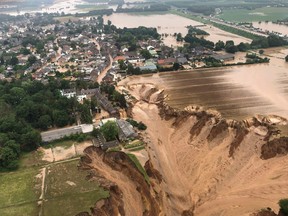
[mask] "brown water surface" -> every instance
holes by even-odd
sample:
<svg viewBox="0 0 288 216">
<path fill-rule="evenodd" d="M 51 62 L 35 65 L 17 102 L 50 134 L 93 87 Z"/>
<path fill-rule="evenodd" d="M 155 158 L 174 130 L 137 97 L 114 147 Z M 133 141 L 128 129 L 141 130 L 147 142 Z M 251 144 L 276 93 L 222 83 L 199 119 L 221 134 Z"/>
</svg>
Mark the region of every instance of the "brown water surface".
<svg viewBox="0 0 288 216">
<path fill-rule="evenodd" d="M 103 17 L 106 22 L 109 20 L 116 26 L 122 28 L 126 27 L 128 28 L 132 28 L 140 26 L 151 27 L 157 28 L 158 34 L 163 34 L 161 33 L 172 35 L 175 33 L 181 33 L 184 37 L 188 31 L 186 27 L 190 25 L 195 26 L 201 26 L 200 29 L 207 31 L 210 35 L 206 37 L 209 40 L 216 42 L 220 40 L 225 41 L 230 40 L 234 40 L 235 43 L 238 44 L 241 42 L 251 42 L 251 40 L 237 35 L 226 32 L 212 26 L 203 26 L 203 23 L 198 22 L 193 20 L 176 15 L 172 14 L 150 15 L 137 15 L 121 13 L 115 13 L 111 15 Z M 176 43 L 176 39 L 171 37 L 164 38 L 164 43 L 169 46 L 173 45 L 174 46 L 178 46 L 182 44 Z"/>
<path fill-rule="evenodd" d="M 264 22 L 259 23 L 257 22 L 253 22 L 253 26 L 257 28 L 259 28 L 265 31 L 276 32 L 277 32 L 284 35 L 288 35 L 288 26 L 284 25 L 277 24 L 270 22 L 266 22 L 268 23 Z"/>
<path fill-rule="evenodd" d="M 236 66 L 202 69 L 195 69 L 191 71 L 182 71 L 151 74 L 130 77 L 123 81 L 120 85 L 131 84 L 153 84 L 164 90 L 167 95 L 166 100 L 171 107 L 182 109 L 190 105 L 198 105 L 202 106 L 206 109 L 215 109 L 219 111 L 224 118 L 241 120 L 258 114 L 267 115 L 276 115 L 284 117 L 288 119 L 288 63 L 285 62 L 284 58 L 288 53 L 288 48 L 283 48 L 264 49 L 264 55 L 270 58 L 270 63 L 257 64 L 251 65 Z M 243 57 L 239 52 L 239 60 Z"/>
<path fill-rule="evenodd" d="M 227 67 L 204 69 L 200 69 L 191 71 L 167 73 L 160 74 L 160 79 L 154 79 L 155 82 L 164 87 L 168 96 L 167 102 L 172 106 L 176 108 L 184 108 L 189 105 L 197 104 L 209 108 L 216 109 L 221 112 L 224 117 L 235 119 L 243 119 L 258 114 L 276 114 L 288 118 L 288 64 L 283 60 L 284 56 L 288 54 L 288 49 L 271 49 L 264 52 L 271 57 L 271 62 L 268 64 L 263 64 L 239 66 Z"/>
</svg>

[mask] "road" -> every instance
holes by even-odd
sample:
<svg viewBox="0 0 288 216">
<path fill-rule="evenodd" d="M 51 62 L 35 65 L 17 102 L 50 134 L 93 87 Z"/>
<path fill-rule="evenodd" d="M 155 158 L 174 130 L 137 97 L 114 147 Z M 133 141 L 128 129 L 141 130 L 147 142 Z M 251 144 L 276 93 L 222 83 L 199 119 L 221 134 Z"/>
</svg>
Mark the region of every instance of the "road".
<svg viewBox="0 0 288 216">
<path fill-rule="evenodd" d="M 81 126 L 72 126 L 74 127 L 63 128 L 49 131 L 43 132 L 41 134 L 42 140 L 43 142 L 47 142 L 63 138 L 64 136 L 68 136 L 72 134 L 81 133 L 82 133 L 82 129 Z"/>
<path fill-rule="evenodd" d="M 110 64 L 101 72 L 97 78 L 97 82 L 100 83 L 101 83 L 103 79 L 106 75 L 109 70 L 111 69 L 112 65 L 113 59 L 111 55 L 109 55 L 110 60 Z"/>
</svg>

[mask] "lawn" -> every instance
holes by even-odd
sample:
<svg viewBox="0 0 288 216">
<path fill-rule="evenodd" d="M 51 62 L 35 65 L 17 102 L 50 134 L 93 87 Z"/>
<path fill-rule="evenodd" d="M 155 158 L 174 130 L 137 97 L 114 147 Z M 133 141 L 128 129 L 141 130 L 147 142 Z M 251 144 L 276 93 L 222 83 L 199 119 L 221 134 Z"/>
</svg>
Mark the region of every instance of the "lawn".
<svg viewBox="0 0 288 216">
<path fill-rule="evenodd" d="M 66 162 L 49 166 L 48 171 L 49 169 L 46 179 L 47 190 L 44 196 L 45 200 L 44 204 L 43 213 L 44 216 L 63 215 L 74 215 L 82 211 L 89 211 L 89 208 L 93 206 L 99 199 L 105 198 L 109 196 L 109 192 L 105 191 L 99 187 L 98 183 L 94 181 L 87 181 L 86 178 L 87 172 L 79 170 L 77 166 L 79 162 L 78 160 L 74 161 Z"/>
<path fill-rule="evenodd" d="M 145 145 L 144 144 L 142 141 L 138 140 L 134 140 L 134 141 L 127 143 L 124 147 L 124 149 L 129 149 L 141 146 Z"/>
<path fill-rule="evenodd" d="M 0 216 L 11 215 L 38 215 L 37 201 L 40 196 L 41 190 L 41 183 L 42 179 L 35 177 L 40 173 L 39 169 L 33 168 L 29 168 L 31 169 L 20 170 L 16 172 L 4 173 L 0 173 Z"/>
<path fill-rule="evenodd" d="M 56 147 L 62 147 L 66 149 L 71 147 L 72 145 L 77 143 L 76 141 L 70 140 L 65 140 L 61 141 L 55 141 L 47 144 L 43 144 L 42 147 L 46 149 L 53 147 L 55 148 Z"/>
<path fill-rule="evenodd" d="M 87 172 L 79 170 L 77 166 L 80 160 L 74 160 L 66 162 L 46 164 L 47 170 L 46 170 L 44 202 L 42 210 L 42 215 L 53 216 L 75 215 L 80 212 L 87 211 L 100 199 L 109 197 L 109 192 L 99 187 L 98 183 L 94 181 L 87 181 L 86 178 Z M 40 208 L 37 204 L 41 193 L 42 177 L 35 177 L 41 172 L 40 167 L 26 168 L 22 167 L 18 171 L 0 174 L 0 216 L 35 216 L 39 214 Z M 25 157 L 27 167 L 27 160 L 31 163 L 39 156 L 27 153 Z"/>
<path fill-rule="evenodd" d="M 17 205 L 16 206 L 0 208 L 0 215 L 3 216 L 20 216 L 18 215 L 25 216 L 35 216 L 39 214 L 39 207 L 38 207 L 36 202 L 32 202 L 32 203 Z"/>
<path fill-rule="evenodd" d="M 272 7 L 263 7 L 254 10 L 238 9 L 230 9 L 224 10 L 222 14 L 218 16 L 226 21 L 241 22 L 264 21 L 276 21 L 280 19 L 288 18 L 288 13 L 287 15 L 288 8 L 284 7 L 276 7 L 278 8 Z"/>
<path fill-rule="evenodd" d="M 43 216 L 68 216 L 75 215 L 79 213 L 84 211 L 89 212 L 91 207 L 95 206 L 94 205 L 99 199 L 108 197 L 109 193 L 105 191 L 101 190 L 100 191 L 94 190 L 96 191 L 93 191 L 82 193 L 73 194 L 65 196 L 55 198 L 44 202 L 44 205 Z"/>
<path fill-rule="evenodd" d="M 31 152 L 22 154 L 20 160 L 19 166 L 20 168 L 24 168 L 35 167 L 43 165 L 49 163 L 46 161 L 42 160 L 43 154 L 43 152 L 39 151 L 33 151 Z"/>
</svg>

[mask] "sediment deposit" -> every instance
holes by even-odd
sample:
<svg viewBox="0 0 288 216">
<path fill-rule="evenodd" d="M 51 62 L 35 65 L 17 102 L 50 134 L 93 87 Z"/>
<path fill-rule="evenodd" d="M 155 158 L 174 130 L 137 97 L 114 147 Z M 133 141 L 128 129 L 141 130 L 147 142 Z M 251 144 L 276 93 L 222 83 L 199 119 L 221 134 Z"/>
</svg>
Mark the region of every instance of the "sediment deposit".
<svg viewBox="0 0 288 216">
<path fill-rule="evenodd" d="M 287 196 L 288 192 L 288 156 L 288 143 L 287 138 L 282 138 L 277 129 L 277 124 L 287 124 L 287 120 L 276 116 L 256 116 L 243 121 L 227 120 L 222 118 L 221 114 L 214 110 L 207 110 L 196 105 L 190 106 L 183 110 L 177 110 L 170 107 L 165 103 L 163 90 L 158 90 L 153 84 L 137 83 L 127 84 L 121 86 L 131 93 L 136 99 L 131 113 L 136 120 L 144 122 L 148 126 L 147 134 L 144 138 L 147 143 L 146 149 L 150 158 L 145 167 L 150 177 L 151 184 L 144 187 L 145 183 L 144 178 L 139 175 L 134 175 L 130 165 L 123 169 L 123 164 L 131 164 L 117 154 L 107 156 L 93 148 L 86 149 L 86 156 L 81 163 L 81 167 L 91 171 L 103 185 L 110 183 L 105 187 L 114 192 L 116 187 L 120 195 L 115 206 L 124 212 L 119 210 L 107 215 L 194 215 L 198 216 L 223 215 L 250 215 L 260 209 L 270 207 L 277 212 L 277 204 L 278 200 Z M 107 199 L 100 207 L 106 206 Z M 156 210 L 152 212 L 152 204 Z M 112 200 L 109 206 L 114 206 Z"/>
</svg>

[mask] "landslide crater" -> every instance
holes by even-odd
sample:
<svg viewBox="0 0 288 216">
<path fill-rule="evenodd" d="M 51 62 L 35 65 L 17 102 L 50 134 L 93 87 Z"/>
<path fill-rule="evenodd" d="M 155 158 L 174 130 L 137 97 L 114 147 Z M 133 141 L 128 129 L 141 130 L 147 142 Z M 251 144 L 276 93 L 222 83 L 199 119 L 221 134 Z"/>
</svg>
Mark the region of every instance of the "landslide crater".
<svg viewBox="0 0 288 216">
<path fill-rule="evenodd" d="M 150 185 L 145 182 L 144 178 L 125 154 L 120 152 L 105 153 L 96 148 L 89 148 L 85 150 L 86 156 L 81 159 L 81 168 L 90 170 L 90 179 L 97 180 L 105 187 L 112 192 L 110 198 L 94 207 L 94 212 L 104 211 L 103 215 L 194 215 L 198 216 L 223 215 L 250 215 L 260 209 L 270 207 L 277 211 L 277 201 L 288 194 L 288 176 L 287 137 L 279 137 L 279 132 L 275 126 L 275 118 L 281 124 L 287 124 L 286 120 L 276 116 L 272 119 L 267 116 L 257 116 L 242 121 L 228 120 L 222 118 L 221 114 L 214 110 L 206 110 L 199 106 L 190 106 L 183 110 L 172 109 L 164 100 L 165 96 L 163 91 L 156 88 L 151 84 L 128 84 L 124 87 L 136 99 L 130 113 L 138 121 L 144 122 L 148 127 L 144 138 L 147 144 L 146 149 L 150 158 L 145 167 L 150 179 Z"/>
</svg>

